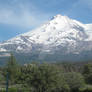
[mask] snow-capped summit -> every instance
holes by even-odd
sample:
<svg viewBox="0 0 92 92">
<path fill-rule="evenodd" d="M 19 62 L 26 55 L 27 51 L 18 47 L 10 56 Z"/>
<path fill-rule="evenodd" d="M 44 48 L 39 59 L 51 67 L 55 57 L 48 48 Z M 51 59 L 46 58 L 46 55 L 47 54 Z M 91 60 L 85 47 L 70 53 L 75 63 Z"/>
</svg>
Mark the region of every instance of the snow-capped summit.
<svg viewBox="0 0 92 92">
<path fill-rule="evenodd" d="M 44 44 L 55 43 L 57 40 L 60 41 L 60 45 L 62 42 L 61 40 L 64 40 L 64 38 L 75 38 L 77 40 L 85 40 L 87 38 L 87 34 L 85 32 L 84 28 L 80 26 L 84 24 L 80 23 L 77 21 L 70 19 L 66 16 L 64 16 L 58 15 L 54 17 L 53 20 L 49 21 L 48 23 L 43 25 L 39 28 L 37 29 L 21 35 L 24 36 L 29 36 L 30 40 L 35 40 L 36 43 L 40 43 Z"/>
<path fill-rule="evenodd" d="M 92 37 L 91 39 L 92 33 L 92 28 L 91 30 L 92 25 L 86 24 L 84 24 L 80 22 L 73 19 L 68 18 L 70 17 L 59 15 L 57 15 L 52 18 L 54 19 L 52 19 L 45 24 L 44 24 L 40 27 L 34 30 L 32 30 L 28 32 L 15 37 L 3 43 L 0 43 L 0 50 L 2 53 L 2 50 L 7 51 L 11 51 L 19 53 L 30 53 L 32 54 L 35 50 L 35 53 L 39 52 L 38 56 L 41 57 L 41 55 L 47 54 L 51 54 L 51 55 L 55 54 L 62 55 L 66 55 L 71 53 L 72 54 L 79 54 L 85 51 L 92 51 Z M 90 35 L 89 33 L 90 31 Z"/>
</svg>

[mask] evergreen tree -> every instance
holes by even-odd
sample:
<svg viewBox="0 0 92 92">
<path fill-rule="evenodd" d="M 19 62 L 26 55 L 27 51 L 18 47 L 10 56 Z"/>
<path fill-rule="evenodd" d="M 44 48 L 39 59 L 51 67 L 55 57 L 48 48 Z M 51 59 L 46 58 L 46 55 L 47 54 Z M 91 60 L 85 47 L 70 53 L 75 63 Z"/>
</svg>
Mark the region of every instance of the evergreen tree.
<svg viewBox="0 0 92 92">
<path fill-rule="evenodd" d="M 85 66 L 84 64 L 83 74 L 87 83 L 90 84 L 92 84 L 92 64 L 86 64 Z"/>
<path fill-rule="evenodd" d="M 29 85 L 29 89 L 31 86 L 31 92 L 69 92 L 69 87 L 66 83 L 64 79 L 63 73 L 61 72 L 57 66 L 49 64 L 39 64 L 41 65 L 37 64 L 39 65 L 35 64 L 30 64 L 32 65 L 28 65 L 23 68 L 22 67 L 21 73 L 22 71 L 20 78 L 23 84 L 27 84 L 26 86 L 28 87 Z"/>
<path fill-rule="evenodd" d="M 84 78 L 80 73 L 74 72 L 68 72 L 70 73 L 66 73 L 64 74 L 66 82 L 69 86 L 71 90 L 71 92 L 78 92 L 80 90 L 78 89 L 85 86 L 85 83 Z"/>
<path fill-rule="evenodd" d="M 9 75 L 9 79 L 11 83 L 12 83 L 16 82 L 17 76 L 19 72 L 19 67 L 16 61 L 16 59 L 12 53 L 11 56 L 10 55 L 9 60 L 6 66 L 6 71 Z"/>
</svg>

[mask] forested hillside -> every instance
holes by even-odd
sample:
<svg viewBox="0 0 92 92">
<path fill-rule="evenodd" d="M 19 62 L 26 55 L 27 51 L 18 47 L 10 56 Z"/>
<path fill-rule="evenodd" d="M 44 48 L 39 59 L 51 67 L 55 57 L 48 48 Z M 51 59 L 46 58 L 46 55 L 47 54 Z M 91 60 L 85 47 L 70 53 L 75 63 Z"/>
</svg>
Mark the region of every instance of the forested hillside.
<svg viewBox="0 0 92 92">
<path fill-rule="evenodd" d="M 0 68 L 0 92 L 6 92 L 6 78 L 8 82 L 8 91 L 11 92 L 92 92 L 92 63 L 90 62 L 71 62 L 53 63 L 39 63 L 35 62 L 28 64 L 20 65 L 16 62 L 16 58 L 11 54 L 10 58 L 8 59 L 8 63 L 4 66 Z M 7 78 L 8 75 L 8 80 Z"/>
</svg>

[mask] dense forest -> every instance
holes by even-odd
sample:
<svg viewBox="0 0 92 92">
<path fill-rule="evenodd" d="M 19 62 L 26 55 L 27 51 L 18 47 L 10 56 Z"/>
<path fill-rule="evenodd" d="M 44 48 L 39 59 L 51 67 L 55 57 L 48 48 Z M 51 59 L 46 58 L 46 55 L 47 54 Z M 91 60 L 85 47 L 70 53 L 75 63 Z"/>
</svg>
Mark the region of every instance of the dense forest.
<svg viewBox="0 0 92 92">
<path fill-rule="evenodd" d="M 29 64 L 20 65 L 17 61 L 16 63 L 16 58 L 11 54 L 10 58 L 9 58 L 8 62 L 5 66 L 1 67 L 0 68 L 0 92 L 92 92 L 92 65 L 91 61 L 83 62 L 67 62 L 51 63 L 47 63 L 45 62 L 41 63 L 37 62 L 33 62 Z"/>
</svg>

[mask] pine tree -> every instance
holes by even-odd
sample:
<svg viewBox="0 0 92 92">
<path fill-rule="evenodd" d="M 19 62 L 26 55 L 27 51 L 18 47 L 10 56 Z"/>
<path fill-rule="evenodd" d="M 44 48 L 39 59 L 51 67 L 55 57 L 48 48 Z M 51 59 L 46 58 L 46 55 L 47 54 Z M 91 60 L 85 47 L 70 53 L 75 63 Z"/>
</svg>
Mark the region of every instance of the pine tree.
<svg viewBox="0 0 92 92">
<path fill-rule="evenodd" d="M 19 70 L 18 63 L 17 65 L 16 59 L 12 53 L 11 56 L 10 55 L 9 60 L 6 66 L 6 70 L 7 68 L 6 72 L 7 71 L 9 75 L 9 79 L 11 83 L 14 83 L 16 80 Z"/>
</svg>

